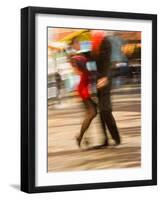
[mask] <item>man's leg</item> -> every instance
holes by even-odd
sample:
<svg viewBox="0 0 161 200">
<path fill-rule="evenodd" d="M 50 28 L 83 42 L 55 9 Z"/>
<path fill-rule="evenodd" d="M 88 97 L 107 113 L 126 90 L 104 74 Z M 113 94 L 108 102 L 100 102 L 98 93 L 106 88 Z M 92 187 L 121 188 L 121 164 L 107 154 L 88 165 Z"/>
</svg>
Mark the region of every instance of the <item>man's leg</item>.
<svg viewBox="0 0 161 200">
<path fill-rule="evenodd" d="M 102 112 L 100 110 L 100 117 L 101 125 L 103 132 L 103 133 L 105 137 L 105 141 L 103 145 L 104 146 L 108 146 L 109 145 L 107 132 L 106 129 L 106 123 Z"/>
<path fill-rule="evenodd" d="M 120 144 L 120 138 L 117 126 L 114 118 L 112 114 L 112 109 L 111 96 L 110 92 L 111 88 L 111 81 L 107 86 L 102 88 L 103 89 L 98 90 L 98 96 L 99 102 L 100 112 L 102 116 L 102 118 L 106 125 L 109 130 L 110 133 L 112 137 L 115 141 L 116 145 Z"/>
<path fill-rule="evenodd" d="M 115 141 L 116 145 L 119 145 L 121 142 L 119 132 L 114 118 L 111 111 L 107 111 L 105 110 L 103 111 L 102 111 L 105 122 L 107 126 L 112 137 Z"/>
</svg>

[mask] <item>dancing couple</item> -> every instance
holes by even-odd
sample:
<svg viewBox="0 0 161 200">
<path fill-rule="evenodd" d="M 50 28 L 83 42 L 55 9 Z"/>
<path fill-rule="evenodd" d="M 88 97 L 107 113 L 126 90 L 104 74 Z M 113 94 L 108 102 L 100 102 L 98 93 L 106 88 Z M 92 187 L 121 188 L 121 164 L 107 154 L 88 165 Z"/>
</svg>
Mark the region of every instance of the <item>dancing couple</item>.
<svg viewBox="0 0 161 200">
<path fill-rule="evenodd" d="M 111 97 L 110 93 L 111 89 L 111 78 L 109 75 L 109 71 L 111 63 L 110 59 L 111 55 L 111 45 L 105 33 L 100 31 L 95 31 L 91 36 L 91 40 L 92 46 L 90 58 L 96 62 L 97 68 L 97 92 L 101 123 L 105 137 L 105 141 L 101 146 L 109 146 L 109 141 L 106 129 L 108 128 L 113 140 L 114 140 L 116 145 L 120 145 L 120 137 L 118 129 L 112 112 Z M 85 106 L 86 110 L 86 114 L 82 124 L 80 132 L 76 139 L 78 146 L 80 147 L 83 136 L 89 127 L 92 121 L 97 115 L 97 107 L 95 103 L 91 98 L 89 90 L 89 86 L 91 75 L 86 66 L 87 61 L 90 59 L 83 55 L 73 55 L 70 60 L 73 68 L 76 74 L 80 76 L 80 81 L 77 89 L 80 96 Z M 77 51 L 81 50 L 80 49 L 80 44 L 78 38 L 74 38 L 71 42 L 71 47 Z"/>
</svg>

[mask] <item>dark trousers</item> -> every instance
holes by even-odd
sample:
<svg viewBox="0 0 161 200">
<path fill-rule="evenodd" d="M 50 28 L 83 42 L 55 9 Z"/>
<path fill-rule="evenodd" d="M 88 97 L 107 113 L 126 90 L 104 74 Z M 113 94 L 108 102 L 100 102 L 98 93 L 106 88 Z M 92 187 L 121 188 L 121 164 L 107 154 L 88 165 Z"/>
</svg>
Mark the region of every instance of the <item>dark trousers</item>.
<svg viewBox="0 0 161 200">
<path fill-rule="evenodd" d="M 117 127 L 116 122 L 112 113 L 111 94 L 110 96 L 111 86 L 111 82 L 110 84 L 99 90 L 98 91 L 99 106 L 101 122 L 103 130 L 103 132 L 106 138 L 106 142 L 108 143 L 108 137 L 106 129 L 108 128 L 109 131 L 113 139 L 115 140 L 116 144 L 119 144 L 120 142 L 120 137 L 119 132 Z"/>
<path fill-rule="evenodd" d="M 111 111 L 109 110 L 110 111 L 105 110 L 101 110 L 103 111 L 100 111 L 101 124 L 102 124 L 103 132 L 105 136 L 107 145 L 108 143 L 108 137 L 106 129 L 107 127 L 111 135 L 113 140 L 115 140 L 116 144 L 119 144 L 120 142 L 120 137 L 119 132 L 117 127 L 116 122 Z"/>
</svg>

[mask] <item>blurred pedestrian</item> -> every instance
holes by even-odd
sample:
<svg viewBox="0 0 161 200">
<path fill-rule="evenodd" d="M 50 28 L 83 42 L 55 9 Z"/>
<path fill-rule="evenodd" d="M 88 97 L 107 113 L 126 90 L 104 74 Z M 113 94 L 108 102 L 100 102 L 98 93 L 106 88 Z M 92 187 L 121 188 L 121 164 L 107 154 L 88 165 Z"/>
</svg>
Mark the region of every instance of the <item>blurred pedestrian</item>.
<svg viewBox="0 0 161 200">
<path fill-rule="evenodd" d="M 56 88 L 56 98 L 60 104 L 61 101 L 61 98 L 60 94 L 62 83 L 61 75 L 57 72 L 55 72 L 54 75 L 55 82 Z"/>
</svg>

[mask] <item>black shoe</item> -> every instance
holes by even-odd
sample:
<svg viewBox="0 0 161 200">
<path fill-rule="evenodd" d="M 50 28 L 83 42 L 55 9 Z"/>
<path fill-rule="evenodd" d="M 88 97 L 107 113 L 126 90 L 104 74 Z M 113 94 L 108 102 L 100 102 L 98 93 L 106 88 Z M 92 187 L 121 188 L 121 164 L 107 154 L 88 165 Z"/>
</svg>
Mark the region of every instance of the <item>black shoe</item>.
<svg viewBox="0 0 161 200">
<path fill-rule="evenodd" d="M 115 146 L 117 146 L 121 144 L 120 138 L 116 139 L 115 140 Z"/>
</svg>

